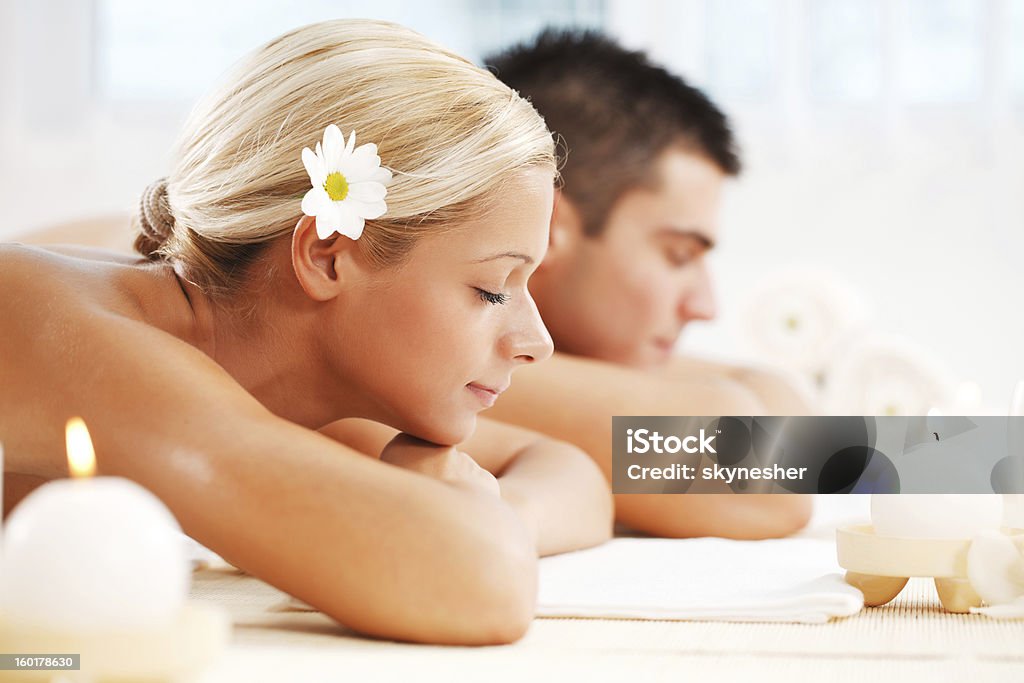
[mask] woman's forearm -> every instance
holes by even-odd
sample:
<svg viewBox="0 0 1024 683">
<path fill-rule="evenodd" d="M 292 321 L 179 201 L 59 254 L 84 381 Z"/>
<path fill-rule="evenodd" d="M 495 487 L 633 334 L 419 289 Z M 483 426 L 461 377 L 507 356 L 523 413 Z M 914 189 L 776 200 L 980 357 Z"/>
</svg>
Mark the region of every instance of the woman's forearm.
<svg viewBox="0 0 1024 683">
<path fill-rule="evenodd" d="M 544 556 L 594 546 L 611 538 L 614 509 L 610 489 L 599 469 L 585 453 L 567 443 L 544 439 L 528 446 L 518 453 L 498 478 L 503 498 L 517 511 L 533 534 L 538 554 Z"/>
<path fill-rule="evenodd" d="M 280 430 L 281 436 L 254 428 L 234 447 L 199 452 L 207 464 L 209 484 L 197 484 L 191 469 L 164 467 L 153 473 L 136 468 L 113 473 L 131 476 L 166 500 L 187 533 L 223 556 L 227 561 L 312 605 L 339 622 L 365 634 L 397 640 L 462 645 L 489 645 L 513 642 L 525 632 L 532 619 L 536 596 L 536 556 L 532 540 L 515 510 L 499 498 L 475 493 L 373 460 L 297 428 Z"/>
</svg>

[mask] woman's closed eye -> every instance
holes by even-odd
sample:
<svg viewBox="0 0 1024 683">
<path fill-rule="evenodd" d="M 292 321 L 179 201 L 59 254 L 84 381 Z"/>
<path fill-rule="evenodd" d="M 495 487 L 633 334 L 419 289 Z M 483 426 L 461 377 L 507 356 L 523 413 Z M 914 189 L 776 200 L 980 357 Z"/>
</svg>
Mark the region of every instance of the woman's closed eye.
<svg viewBox="0 0 1024 683">
<path fill-rule="evenodd" d="M 499 293 L 492 292 L 479 288 L 475 288 L 481 300 L 490 304 L 499 305 L 497 304 L 504 305 L 509 301 L 510 297 L 508 294 L 497 292 Z"/>
</svg>

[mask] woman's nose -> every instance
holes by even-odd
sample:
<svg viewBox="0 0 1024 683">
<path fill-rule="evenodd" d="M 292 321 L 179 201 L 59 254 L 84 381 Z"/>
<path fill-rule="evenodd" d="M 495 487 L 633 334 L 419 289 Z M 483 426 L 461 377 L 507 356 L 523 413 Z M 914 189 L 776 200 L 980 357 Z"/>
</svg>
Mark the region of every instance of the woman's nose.
<svg viewBox="0 0 1024 683">
<path fill-rule="evenodd" d="M 518 362 L 527 363 L 542 361 L 550 357 L 554 349 L 552 339 L 543 322 L 532 297 L 528 297 L 522 309 L 522 313 L 505 338 L 507 356 Z"/>
</svg>

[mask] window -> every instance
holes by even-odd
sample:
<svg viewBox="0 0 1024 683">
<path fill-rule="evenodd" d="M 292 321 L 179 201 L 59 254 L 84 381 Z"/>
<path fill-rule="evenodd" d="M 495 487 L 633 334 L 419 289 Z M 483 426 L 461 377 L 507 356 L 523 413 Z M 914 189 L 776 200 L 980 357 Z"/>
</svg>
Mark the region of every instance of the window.
<svg viewBox="0 0 1024 683">
<path fill-rule="evenodd" d="M 348 0 L 308 0 L 293 5 L 269 0 L 219 0 L 216 15 L 208 10 L 209 0 L 177 0 L 173 2 L 140 2 L 136 0 L 97 0 L 96 81 L 100 98 L 117 101 L 148 100 L 192 100 L 208 89 L 225 68 L 257 46 L 291 28 L 326 19 L 361 16 L 401 23 L 468 57 L 479 60 L 486 52 L 529 37 L 548 25 L 579 25 L 599 27 L 604 23 L 605 5 L 604 0 L 495 0 L 480 2 L 469 0 L 438 0 L 428 3 L 397 0 L 375 0 L 368 9 L 367 3 Z"/>
<path fill-rule="evenodd" d="M 808 37 L 809 89 L 813 98 L 827 102 L 860 103 L 875 101 L 882 95 L 882 9 L 878 0 L 821 0 L 810 4 L 808 18 Z"/>
</svg>

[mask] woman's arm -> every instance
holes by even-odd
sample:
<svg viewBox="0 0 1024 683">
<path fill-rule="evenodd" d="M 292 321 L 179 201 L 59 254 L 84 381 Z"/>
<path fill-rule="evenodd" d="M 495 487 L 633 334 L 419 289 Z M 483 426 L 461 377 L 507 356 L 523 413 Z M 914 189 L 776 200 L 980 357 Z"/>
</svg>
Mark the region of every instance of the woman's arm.
<svg viewBox="0 0 1024 683">
<path fill-rule="evenodd" d="M 36 299 L 27 295 L 8 298 L 0 307 L 11 327 L 0 341 L 0 435 L 21 472 L 45 475 L 39 453 L 62 453 L 63 423 L 69 415 L 81 414 L 92 431 L 100 474 L 128 477 L 149 489 L 169 507 L 187 533 L 242 569 L 315 606 L 343 624 L 372 635 L 403 640 L 458 644 L 503 644 L 519 638 L 531 622 L 536 592 L 536 555 L 527 530 L 515 512 L 498 497 L 482 495 L 373 461 L 323 436 L 270 415 L 210 359 L 192 347 L 140 323 L 98 311 L 69 311 L 58 298 Z M 53 353 L 52 339 L 67 336 L 66 353 Z"/>
<path fill-rule="evenodd" d="M 489 417 L 537 431 L 578 446 L 596 462 L 609 482 L 612 474 L 612 415 L 671 415 L 696 416 L 765 414 L 763 405 L 751 391 L 729 379 L 682 380 L 603 362 L 556 353 L 544 363 L 520 368 L 511 387 L 487 413 Z M 806 525 L 811 513 L 810 496 L 788 495 L 651 494 L 647 495 L 615 494 L 616 520 L 637 530 L 665 537 L 717 536 L 752 539 L 789 535 Z"/>
<path fill-rule="evenodd" d="M 473 436 L 458 447 L 497 478 L 503 499 L 509 503 L 526 523 L 536 544 L 538 554 L 542 556 L 593 546 L 608 540 L 611 536 L 613 505 L 608 485 L 592 460 L 575 446 L 544 437 L 525 429 L 481 419 Z M 321 428 L 321 432 L 366 454 L 377 456 L 398 432 L 392 428 L 366 420 L 345 419 Z"/>
</svg>

